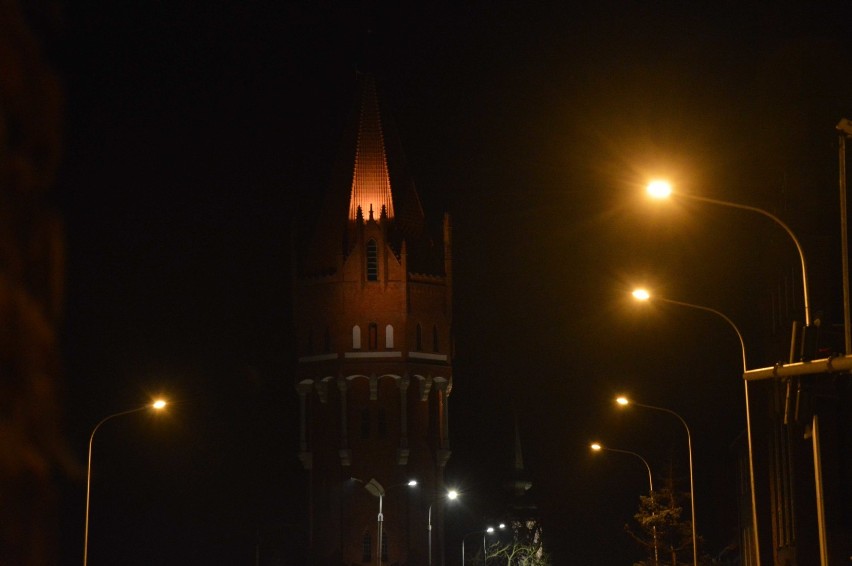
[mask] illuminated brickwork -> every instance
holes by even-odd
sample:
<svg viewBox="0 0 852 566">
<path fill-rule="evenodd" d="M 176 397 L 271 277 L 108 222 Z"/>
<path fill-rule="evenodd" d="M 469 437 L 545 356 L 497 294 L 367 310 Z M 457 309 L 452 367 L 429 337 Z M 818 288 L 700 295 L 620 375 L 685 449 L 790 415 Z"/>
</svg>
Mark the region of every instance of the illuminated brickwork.
<svg viewBox="0 0 852 566">
<path fill-rule="evenodd" d="M 383 118 L 372 77 L 360 76 L 354 143 L 343 144 L 351 150 L 346 190 L 332 186 L 331 190 L 348 208 L 331 199 L 319 214 L 318 229 L 309 242 L 296 242 L 297 264 L 294 285 L 294 319 L 297 341 L 296 388 L 300 397 L 300 458 L 308 478 L 310 556 L 313 564 L 377 564 L 379 499 L 363 486 L 373 478 L 383 486 L 384 541 L 388 553 L 383 563 L 405 565 L 427 563 L 427 510 L 443 486 L 443 469 L 450 455 L 447 406 L 452 387 L 452 339 L 450 223 L 445 217 L 441 235 L 433 239 L 427 234 L 420 204 L 411 182 L 400 181 L 405 190 L 396 190 L 393 161 L 388 156 Z M 433 510 L 433 555 L 439 557 L 443 531 L 439 503 Z M 404 485 L 414 477 L 418 487 Z"/>
</svg>

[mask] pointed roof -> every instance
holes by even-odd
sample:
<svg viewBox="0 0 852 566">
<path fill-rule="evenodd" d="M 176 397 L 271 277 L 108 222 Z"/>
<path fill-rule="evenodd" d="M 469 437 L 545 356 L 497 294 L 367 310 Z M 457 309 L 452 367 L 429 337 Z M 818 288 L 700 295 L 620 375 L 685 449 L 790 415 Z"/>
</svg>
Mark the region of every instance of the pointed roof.
<svg viewBox="0 0 852 566">
<path fill-rule="evenodd" d="M 506 482 L 506 487 L 510 489 L 516 498 L 522 497 L 532 486 L 532 482 L 527 478 L 526 471 L 524 467 L 523 457 L 517 412 L 514 412 L 514 458 L 512 479 Z"/>
<path fill-rule="evenodd" d="M 388 240 L 398 254 L 402 252 L 402 242 L 406 242 L 410 268 L 426 273 L 440 273 L 440 261 L 436 261 L 433 251 L 438 251 L 427 233 L 424 213 L 395 128 L 383 103 L 373 75 L 359 73 L 357 93 L 352 113 L 344 133 L 341 153 L 332 175 L 330 190 L 326 192 L 325 202 L 318 214 L 317 221 L 309 247 L 302 256 L 300 271 L 304 274 L 330 273 L 334 270 L 340 254 L 349 255 L 352 231 L 359 221 L 359 207 L 363 221 L 380 220 L 383 208 L 387 216 Z"/>
<path fill-rule="evenodd" d="M 357 220 L 359 207 L 365 219 L 378 218 L 384 208 L 389 220 L 394 217 L 390 178 L 388 170 L 382 123 L 374 80 L 364 80 L 361 92 L 356 147 L 349 208 L 349 220 Z"/>
</svg>

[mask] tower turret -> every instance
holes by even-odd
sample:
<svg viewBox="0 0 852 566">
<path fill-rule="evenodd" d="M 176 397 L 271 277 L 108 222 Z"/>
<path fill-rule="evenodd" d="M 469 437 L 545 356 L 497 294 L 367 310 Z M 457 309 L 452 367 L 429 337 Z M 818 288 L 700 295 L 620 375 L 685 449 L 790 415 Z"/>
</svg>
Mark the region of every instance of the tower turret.
<svg viewBox="0 0 852 566">
<path fill-rule="evenodd" d="M 409 177 L 398 142 L 383 113 L 373 77 L 360 74 L 353 121 L 344 140 L 342 158 L 311 237 L 295 245 L 294 296 L 294 323 L 299 358 L 295 361 L 296 389 L 300 397 L 300 459 L 307 474 L 312 564 L 373 564 L 381 552 L 384 563 L 421 564 L 427 555 L 425 525 L 427 509 L 443 486 L 443 470 L 449 455 L 447 402 L 452 386 L 449 224 L 447 219 L 440 243 L 429 236 L 419 198 Z M 372 480 L 384 487 L 382 548 L 378 548 L 377 512 L 379 501 L 363 488 Z M 440 514 L 432 526 L 440 533 L 434 539 L 436 556 L 442 540 Z M 411 477 L 419 481 L 415 489 L 404 485 Z"/>
</svg>

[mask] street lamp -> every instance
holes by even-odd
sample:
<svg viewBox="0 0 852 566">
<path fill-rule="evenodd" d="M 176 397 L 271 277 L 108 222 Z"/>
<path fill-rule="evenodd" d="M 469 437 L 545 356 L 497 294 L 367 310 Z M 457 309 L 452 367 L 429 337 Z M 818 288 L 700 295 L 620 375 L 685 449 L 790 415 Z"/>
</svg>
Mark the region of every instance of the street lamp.
<svg viewBox="0 0 852 566">
<path fill-rule="evenodd" d="M 698 553 L 695 516 L 694 478 L 693 467 L 693 453 L 690 429 L 684 419 L 677 413 L 669 409 L 643 404 L 630 400 L 622 395 L 615 400 L 620 406 L 626 406 L 629 404 L 644 408 L 668 413 L 676 417 L 683 425 L 686 430 L 688 441 L 689 459 L 691 510 L 691 517 L 693 556 L 693 564 L 698 565 Z"/>
<path fill-rule="evenodd" d="M 427 519 L 428 541 L 428 564 L 431 566 L 432 562 L 432 524 L 431 519 L 432 513 L 432 507 L 435 502 L 435 500 L 428 505 Z M 459 494 L 456 490 L 450 490 L 443 496 L 450 501 L 457 499 Z"/>
<path fill-rule="evenodd" d="M 744 379 L 744 384 L 746 419 L 747 442 L 749 462 L 749 476 L 751 496 L 753 538 L 755 566 L 760 566 L 760 553 L 756 497 L 756 492 L 751 424 L 748 381 Z M 723 319 L 735 332 L 739 341 L 741 349 L 743 374 L 747 372 L 745 343 L 741 332 L 734 322 L 722 312 L 709 307 L 670 299 L 664 297 L 654 296 L 653 298 L 658 301 L 711 313 Z M 644 289 L 636 289 L 632 294 L 637 300 L 646 301 L 652 299 L 651 293 Z"/>
<path fill-rule="evenodd" d="M 807 333 L 811 324 L 806 263 L 802 246 L 790 228 L 776 216 L 762 209 L 745 205 L 693 195 L 677 193 L 679 197 L 722 206 L 755 212 L 769 218 L 786 231 L 796 246 L 801 263 L 805 327 Z M 822 487 L 822 476 L 819 450 L 820 442 L 819 438 L 818 413 L 812 416 L 811 432 L 814 455 L 814 479 L 816 490 L 817 524 L 820 550 L 820 564 L 824 566 L 828 564 L 828 544 L 825 523 L 825 516 Z M 849 326 L 848 305 L 848 289 L 847 260 L 844 253 L 844 310 L 848 313 L 844 315 L 845 327 L 845 346 L 848 357 L 851 338 Z M 647 186 L 648 194 L 654 198 L 665 198 L 672 194 L 671 186 L 664 181 L 653 181 Z M 849 120 L 843 118 L 837 126 L 840 137 L 852 135 L 852 125 Z M 843 243 L 845 247 L 845 211 L 841 210 L 842 218 Z M 845 163 L 841 172 L 841 188 L 845 189 Z M 845 190 L 841 200 L 841 208 L 845 208 Z M 791 386 L 789 379 L 787 383 L 788 393 Z M 845 140 L 841 149 L 845 152 Z"/>
<path fill-rule="evenodd" d="M 464 566 L 465 562 L 465 540 L 470 536 L 479 534 L 483 534 L 483 547 L 485 560 L 487 560 L 486 535 L 496 532 L 493 526 L 489 526 L 486 528 L 469 532 L 462 537 L 462 545 L 461 549 L 462 559 L 461 564 Z M 498 527 L 500 530 L 505 529 L 505 523 L 500 523 Z"/>
<path fill-rule="evenodd" d="M 647 187 L 647 192 L 650 197 L 660 200 L 674 195 L 678 197 L 701 202 L 758 213 L 770 219 L 783 228 L 793 241 L 797 249 L 800 259 L 802 275 L 805 327 L 810 326 L 810 307 L 806 264 L 803 249 L 798 239 L 791 229 L 781 220 L 776 216 L 765 210 L 755 207 L 691 194 L 687 194 L 673 191 L 671 184 L 663 180 L 652 180 Z"/>
<path fill-rule="evenodd" d="M 381 566 L 382 559 L 383 517 L 383 513 L 382 509 L 383 503 L 383 498 L 387 490 L 374 478 L 366 482 L 358 478 L 350 477 L 351 480 L 361 483 L 369 493 L 377 497 L 379 502 L 377 520 L 377 527 L 378 531 L 377 536 L 377 565 Z M 388 490 L 401 485 L 405 485 L 411 487 L 417 486 L 417 480 L 411 479 L 405 484 L 400 484 L 389 487 Z"/>
<path fill-rule="evenodd" d="M 483 564 L 487 566 L 487 552 L 486 535 L 495 533 L 494 527 L 489 526 L 483 534 L 483 555 L 484 557 Z M 500 523 L 498 527 L 501 531 L 505 529 L 505 523 Z"/>
<path fill-rule="evenodd" d="M 647 469 L 649 482 L 649 494 L 653 503 L 654 496 L 654 492 L 651 468 L 647 460 L 636 452 L 614 448 L 606 447 L 597 442 L 593 442 L 590 446 L 592 450 L 597 452 L 603 450 L 631 455 L 636 457 L 641 460 Z M 659 564 L 658 543 L 656 529 L 656 525 L 652 525 L 654 554 L 654 565 L 657 566 Z"/>
<path fill-rule="evenodd" d="M 90 507 L 91 477 L 92 457 L 92 451 L 94 436 L 98 429 L 107 421 L 117 417 L 150 409 L 157 411 L 164 409 L 168 403 L 162 399 L 157 399 L 148 405 L 112 414 L 104 418 L 95 425 L 90 435 L 88 446 L 86 493 L 85 520 L 84 535 L 84 550 L 83 565 L 87 566 L 88 554 L 89 517 Z"/>
</svg>

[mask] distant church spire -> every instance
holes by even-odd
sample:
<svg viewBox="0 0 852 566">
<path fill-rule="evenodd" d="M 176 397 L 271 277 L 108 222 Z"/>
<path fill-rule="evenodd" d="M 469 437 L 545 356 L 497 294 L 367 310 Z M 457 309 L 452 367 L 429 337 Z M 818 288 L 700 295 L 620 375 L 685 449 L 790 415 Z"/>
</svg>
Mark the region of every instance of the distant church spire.
<svg viewBox="0 0 852 566">
<path fill-rule="evenodd" d="M 506 482 L 506 487 L 511 491 L 515 498 L 521 498 L 532 487 L 532 483 L 526 476 L 524 465 L 517 413 L 514 411 L 514 462 L 512 479 Z"/>
</svg>

